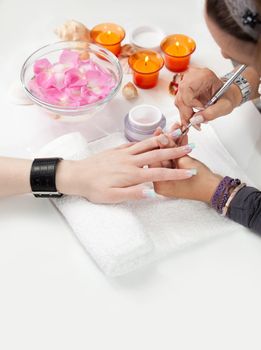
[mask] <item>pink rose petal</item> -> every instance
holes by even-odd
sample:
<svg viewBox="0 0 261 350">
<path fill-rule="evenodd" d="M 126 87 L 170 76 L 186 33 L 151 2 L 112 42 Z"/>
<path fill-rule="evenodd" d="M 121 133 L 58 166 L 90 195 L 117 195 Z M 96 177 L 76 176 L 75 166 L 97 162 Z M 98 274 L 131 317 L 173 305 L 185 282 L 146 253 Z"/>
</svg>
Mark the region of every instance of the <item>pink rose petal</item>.
<svg viewBox="0 0 261 350">
<path fill-rule="evenodd" d="M 80 60 L 79 57 L 79 53 L 66 49 L 64 49 L 59 59 L 59 63 L 72 65 L 73 66 L 78 66 Z"/>
<path fill-rule="evenodd" d="M 100 66 L 95 62 L 90 59 L 85 61 L 81 61 L 77 52 L 69 50 L 64 50 L 60 57 L 59 62 L 52 64 L 46 59 L 36 61 L 34 68 L 35 76 L 29 83 L 29 89 L 39 98 L 51 104 L 63 106 L 77 107 L 94 103 L 108 96 L 116 83 L 115 78 L 104 68 Z"/>
<path fill-rule="evenodd" d="M 34 73 L 37 74 L 41 73 L 42 71 L 46 71 L 48 69 L 52 66 L 48 59 L 44 58 L 45 59 L 40 59 L 35 62 L 34 67 Z"/>
<path fill-rule="evenodd" d="M 44 88 L 48 88 L 53 86 L 55 82 L 54 76 L 48 71 L 47 72 L 43 71 L 42 72 L 36 75 L 35 79 L 38 86 Z"/>
</svg>

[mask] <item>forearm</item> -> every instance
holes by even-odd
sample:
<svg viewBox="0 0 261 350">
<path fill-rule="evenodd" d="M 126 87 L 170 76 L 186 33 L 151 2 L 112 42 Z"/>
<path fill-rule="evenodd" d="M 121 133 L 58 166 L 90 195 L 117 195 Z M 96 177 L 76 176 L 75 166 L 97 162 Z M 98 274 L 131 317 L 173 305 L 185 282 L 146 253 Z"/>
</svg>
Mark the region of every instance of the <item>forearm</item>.
<svg viewBox="0 0 261 350">
<path fill-rule="evenodd" d="M 0 157 L 0 197 L 7 196 L 22 194 L 31 192 L 30 179 L 30 172 L 32 161 L 30 160 L 19 159 Z"/>
<path fill-rule="evenodd" d="M 255 188 L 249 187 L 245 187 L 240 190 L 232 201 L 229 208 L 227 216 L 231 219 L 261 234 L 261 192 Z"/>
</svg>

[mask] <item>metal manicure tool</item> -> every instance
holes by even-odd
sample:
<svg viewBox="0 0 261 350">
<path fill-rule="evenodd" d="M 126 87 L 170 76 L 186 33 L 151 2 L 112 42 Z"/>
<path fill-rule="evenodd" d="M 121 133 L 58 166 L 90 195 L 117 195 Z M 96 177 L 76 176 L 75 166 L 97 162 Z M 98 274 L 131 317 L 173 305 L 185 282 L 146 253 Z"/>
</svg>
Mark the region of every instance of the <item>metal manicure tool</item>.
<svg viewBox="0 0 261 350">
<path fill-rule="evenodd" d="M 247 65 L 241 65 L 238 69 L 231 77 L 231 78 L 227 80 L 224 84 L 206 104 L 205 107 L 206 108 L 214 104 L 228 89 L 242 72 L 246 69 Z M 189 129 L 192 125 L 192 123 L 188 123 L 190 124 L 183 130 L 182 135 L 185 135 L 188 131 Z M 197 110 L 201 110 L 201 107 L 200 109 Z"/>
</svg>

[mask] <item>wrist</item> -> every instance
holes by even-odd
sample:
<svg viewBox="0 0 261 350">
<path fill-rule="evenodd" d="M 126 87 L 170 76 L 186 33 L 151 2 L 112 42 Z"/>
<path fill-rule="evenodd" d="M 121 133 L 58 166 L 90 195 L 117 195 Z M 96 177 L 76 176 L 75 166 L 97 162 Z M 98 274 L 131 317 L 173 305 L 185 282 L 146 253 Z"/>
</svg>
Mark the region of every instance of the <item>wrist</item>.
<svg viewBox="0 0 261 350">
<path fill-rule="evenodd" d="M 229 97 L 232 103 L 233 107 L 234 108 L 239 107 L 242 102 L 242 95 L 240 90 L 236 84 L 232 84 L 229 89 L 228 91 Z"/>
<path fill-rule="evenodd" d="M 56 174 L 56 185 L 57 191 L 63 194 L 69 195 L 73 195 L 75 191 L 75 183 L 76 179 L 75 174 L 74 168 L 75 170 L 76 161 L 66 160 L 61 160 L 58 165 L 57 167 Z"/>
<path fill-rule="evenodd" d="M 87 198 L 91 190 L 91 171 L 90 167 L 86 165 L 86 159 L 84 160 L 63 160 L 59 162 L 56 173 L 56 187 L 59 192 L 66 195 L 77 196 L 83 196 Z M 85 170 L 88 169 L 88 171 Z"/>
<path fill-rule="evenodd" d="M 212 175 L 206 183 L 206 189 L 207 189 L 205 193 L 204 202 L 211 204 L 211 201 L 213 196 L 216 191 L 216 190 L 222 179 L 221 175 L 213 174 Z"/>
<path fill-rule="evenodd" d="M 31 170 L 32 162 L 31 160 L 18 160 L 18 164 L 19 164 L 17 168 L 17 173 L 14 172 L 14 176 L 17 180 L 18 185 L 19 183 L 19 187 L 15 192 L 15 194 L 24 193 L 24 194 L 29 193 L 33 192 L 32 191 L 30 183 L 30 174 Z"/>
</svg>

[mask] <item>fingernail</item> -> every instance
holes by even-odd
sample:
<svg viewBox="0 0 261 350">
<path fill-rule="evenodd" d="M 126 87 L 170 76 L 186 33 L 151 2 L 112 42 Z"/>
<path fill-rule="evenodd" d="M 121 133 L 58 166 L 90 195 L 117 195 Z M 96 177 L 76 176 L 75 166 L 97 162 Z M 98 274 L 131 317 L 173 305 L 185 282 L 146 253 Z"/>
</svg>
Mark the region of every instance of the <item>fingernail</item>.
<svg viewBox="0 0 261 350">
<path fill-rule="evenodd" d="M 193 143 L 189 143 L 191 144 L 188 144 L 184 146 L 181 147 L 181 150 L 186 152 L 190 152 L 191 151 L 195 148 L 195 144 Z"/>
<path fill-rule="evenodd" d="M 168 145 L 169 144 L 169 140 L 167 136 L 163 135 L 159 135 L 158 137 L 158 141 L 163 145 Z"/>
<path fill-rule="evenodd" d="M 199 131 L 201 131 L 201 127 L 199 125 L 195 124 L 196 125 L 192 125 L 194 129 L 195 129 Z"/>
<path fill-rule="evenodd" d="M 192 176 L 197 175 L 197 169 L 189 169 L 188 171 L 187 169 L 187 174 L 192 177 Z"/>
<path fill-rule="evenodd" d="M 190 119 L 191 124 L 194 125 L 200 124 L 204 122 L 204 117 L 202 115 L 198 115 L 193 117 Z"/>
<path fill-rule="evenodd" d="M 155 193 L 154 189 L 143 189 L 143 194 L 144 198 L 156 198 L 157 196 L 156 191 Z"/>
<path fill-rule="evenodd" d="M 196 147 L 194 143 L 191 143 L 183 147 L 186 148 L 184 149 L 191 151 L 192 150 Z"/>
<path fill-rule="evenodd" d="M 177 129 L 171 133 L 171 135 L 174 139 L 177 138 L 182 135 L 182 133 L 181 129 Z"/>
</svg>

